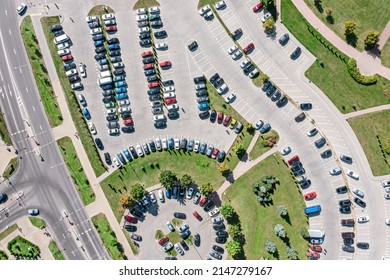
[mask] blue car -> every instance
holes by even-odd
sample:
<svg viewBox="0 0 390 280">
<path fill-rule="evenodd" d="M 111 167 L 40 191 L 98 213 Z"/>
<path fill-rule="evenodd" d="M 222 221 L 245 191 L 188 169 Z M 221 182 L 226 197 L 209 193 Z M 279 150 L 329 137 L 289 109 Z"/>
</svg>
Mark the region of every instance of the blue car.
<svg viewBox="0 0 390 280">
<path fill-rule="evenodd" d="M 89 111 L 87 108 L 83 108 L 82 111 L 82 112 L 84 116 L 87 120 L 90 120 L 91 118 Z"/>
<path fill-rule="evenodd" d="M 139 201 L 138 200 L 137 204 L 139 208 L 142 212 L 146 212 L 146 209 L 143 204 Z"/>
<path fill-rule="evenodd" d="M 198 109 L 201 111 L 204 111 L 209 109 L 209 104 L 207 103 L 202 103 L 198 105 Z"/>
<path fill-rule="evenodd" d="M 111 44 L 113 45 L 109 45 L 108 47 L 110 51 L 115 50 L 119 50 L 120 49 L 120 45 L 118 44 Z"/>
<path fill-rule="evenodd" d="M 173 190 L 172 198 L 175 199 L 177 199 L 177 187 L 174 187 Z"/>
<path fill-rule="evenodd" d="M 205 154 L 206 152 L 207 144 L 205 143 L 203 143 L 200 148 L 200 152 L 201 154 Z"/>
<path fill-rule="evenodd" d="M 166 189 L 166 197 L 169 199 L 171 199 L 171 190 L 170 189 Z"/>
<path fill-rule="evenodd" d="M 122 154 L 119 152 L 118 151 L 117 156 L 122 163 L 125 164 L 126 164 L 126 161 Z"/>
<path fill-rule="evenodd" d="M 99 86 L 102 88 L 100 89 L 107 90 L 112 90 L 113 89 L 113 85 L 111 84 L 106 84 L 108 85 L 103 85 Z"/>
<path fill-rule="evenodd" d="M 99 65 L 104 65 L 108 64 L 108 60 L 106 59 L 102 59 L 98 61 L 99 63 Z"/>
<path fill-rule="evenodd" d="M 270 132 L 271 126 L 268 122 L 267 124 L 266 124 L 262 127 L 261 127 L 259 131 L 263 134 L 268 132 L 269 130 Z"/>
<path fill-rule="evenodd" d="M 117 100 L 121 100 L 129 98 L 127 97 L 129 96 L 125 93 L 120 93 L 122 94 L 117 94 L 116 97 Z"/>
<path fill-rule="evenodd" d="M 103 46 L 104 41 L 102 40 L 97 40 L 99 41 L 95 41 L 94 44 L 95 47 Z"/>
<path fill-rule="evenodd" d="M 132 158 L 128 150 L 126 149 L 124 149 L 123 152 L 128 161 L 132 161 Z"/>
<path fill-rule="evenodd" d="M 169 138 L 169 142 L 168 143 L 169 149 L 173 149 L 174 147 L 174 142 L 173 138 Z"/>
<path fill-rule="evenodd" d="M 115 87 L 119 88 L 122 87 L 127 87 L 127 83 L 124 81 L 118 81 L 120 82 L 115 82 Z"/>
<path fill-rule="evenodd" d="M 123 88 L 116 88 L 115 91 L 116 94 L 125 93 L 127 92 L 127 89 L 122 87 Z"/>
</svg>

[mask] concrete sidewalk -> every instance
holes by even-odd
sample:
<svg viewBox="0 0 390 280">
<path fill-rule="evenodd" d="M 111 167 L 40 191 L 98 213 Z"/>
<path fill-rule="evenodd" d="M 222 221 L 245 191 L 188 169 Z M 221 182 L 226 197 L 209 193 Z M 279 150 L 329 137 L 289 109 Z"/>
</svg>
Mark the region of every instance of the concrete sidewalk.
<svg viewBox="0 0 390 280">
<path fill-rule="evenodd" d="M 347 119 L 347 120 L 351 118 L 367 114 L 371 113 L 376 112 L 387 110 L 389 110 L 390 108 L 390 104 L 385 104 L 387 105 L 382 105 L 365 109 L 364 110 L 360 110 L 355 112 L 347 113 L 349 114 L 344 114 L 345 119 Z"/>
</svg>

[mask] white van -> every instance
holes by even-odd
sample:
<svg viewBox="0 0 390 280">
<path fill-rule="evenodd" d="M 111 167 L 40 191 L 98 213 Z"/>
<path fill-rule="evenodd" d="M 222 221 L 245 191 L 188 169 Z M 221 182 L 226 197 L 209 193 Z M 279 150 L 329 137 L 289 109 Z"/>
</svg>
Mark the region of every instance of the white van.
<svg viewBox="0 0 390 280">
<path fill-rule="evenodd" d="M 324 238 L 325 234 L 325 232 L 321 230 L 309 230 L 309 234 L 310 238 Z"/>
<path fill-rule="evenodd" d="M 55 37 L 54 42 L 57 45 L 65 42 L 69 40 L 69 38 L 66 34 L 62 34 L 64 35 L 61 35 L 57 37 Z"/>
<path fill-rule="evenodd" d="M 102 78 L 111 77 L 111 73 L 108 69 L 107 71 L 104 71 L 99 74 L 99 78 Z"/>
<path fill-rule="evenodd" d="M 106 77 L 104 78 L 100 78 L 98 82 L 99 86 L 100 86 L 112 83 L 112 78 L 110 77 Z"/>
</svg>

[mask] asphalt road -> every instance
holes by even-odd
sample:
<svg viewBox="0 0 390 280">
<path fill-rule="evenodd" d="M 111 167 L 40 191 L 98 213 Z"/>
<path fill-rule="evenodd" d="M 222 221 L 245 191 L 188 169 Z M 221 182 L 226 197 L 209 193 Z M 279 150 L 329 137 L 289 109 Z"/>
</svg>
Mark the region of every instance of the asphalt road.
<svg viewBox="0 0 390 280">
<path fill-rule="evenodd" d="M 2 231 L 6 226 L 11 225 L 21 216 L 27 215 L 27 209 L 37 208 L 41 211 L 40 215 L 49 225 L 48 229 L 65 255 L 67 259 L 107 259 L 108 255 L 102 244 L 92 223 L 84 212 L 84 208 L 72 182 L 54 139 L 44 110 L 41 103 L 21 37 L 19 31 L 19 23 L 21 18 L 17 15 L 13 1 L 1 1 L 0 6 L 0 54 L 4 59 L 0 66 L 0 102 L 14 146 L 18 152 L 19 160 L 19 168 L 10 180 L 2 183 L 0 189 L 10 196 L 15 192 L 23 191 L 24 195 L 19 201 L 8 206 L 1 214 L 0 227 Z"/>
</svg>

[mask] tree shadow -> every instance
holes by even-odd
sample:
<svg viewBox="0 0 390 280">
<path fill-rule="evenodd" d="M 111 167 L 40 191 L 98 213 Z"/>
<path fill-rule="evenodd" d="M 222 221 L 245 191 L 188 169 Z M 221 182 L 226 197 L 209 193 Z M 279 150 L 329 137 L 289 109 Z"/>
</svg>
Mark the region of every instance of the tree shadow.
<svg viewBox="0 0 390 280">
<path fill-rule="evenodd" d="M 334 23 L 334 19 L 332 15 L 328 15 L 327 17 L 326 15 L 326 20 L 328 23 L 333 25 Z"/>
<path fill-rule="evenodd" d="M 287 215 L 283 216 L 281 216 L 283 220 L 284 219 L 290 226 L 291 224 L 291 220 L 289 215 L 287 212 Z"/>
<path fill-rule="evenodd" d="M 346 42 L 350 45 L 354 47 L 358 46 L 357 45 L 357 41 L 358 39 L 355 33 L 350 34 L 346 35 Z"/>
<path fill-rule="evenodd" d="M 318 11 L 319 12 L 322 14 L 324 11 L 323 7 L 322 6 L 322 1 L 320 0 L 314 0 L 314 4 Z"/>
<path fill-rule="evenodd" d="M 368 54 L 374 58 L 382 56 L 381 55 L 381 50 L 379 49 L 379 45 L 377 44 L 371 49 L 367 50 L 367 54 Z"/>
<path fill-rule="evenodd" d="M 289 248 L 290 246 L 290 240 L 288 236 L 284 237 L 285 238 L 280 237 L 280 238 Z"/>
</svg>

